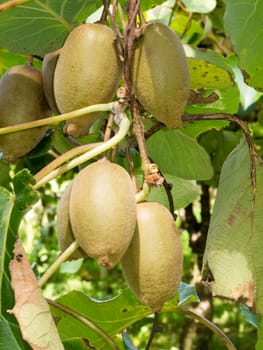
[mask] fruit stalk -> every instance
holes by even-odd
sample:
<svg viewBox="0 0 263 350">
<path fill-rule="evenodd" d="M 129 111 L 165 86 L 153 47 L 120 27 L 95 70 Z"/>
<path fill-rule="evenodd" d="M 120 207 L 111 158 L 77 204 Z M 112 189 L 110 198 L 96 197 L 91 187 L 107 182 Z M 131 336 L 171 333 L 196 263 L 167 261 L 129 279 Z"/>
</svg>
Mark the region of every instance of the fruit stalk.
<svg viewBox="0 0 263 350">
<path fill-rule="evenodd" d="M 43 286 L 54 273 L 59 267 L 62 263 L 66 261 L 79 247 L 77 241 L 74 241 L 55 261 L 42 276 L 39 280 L 39 282 L 38 283 L 40 288 L 43 287 Z"/>
<path fill-rule="evenodd" d="M 123 113 L 118 114 L 118 112 L 115 117 L 115 122 L 119 123 L 119 130 L 111 139 L 106 142 L 101 144 L 93 149 L 71 160 L 67 163 L 56 169 L 52 171 L 37 182 L 33 187 L 35 190 L 51 180 L 73 168 L 87 161 L 117 145 L 126 135 L 129 130 L 130 122 L 125 113 L 121 112 Z M 119 121 L 116 117 L 121 119 Z"/>
<path fill-rule="evenodd" d="M 55 125 L 61 122 L 71 119 L 77 118 L 89 113 L 97 112 L 110 111 L 113 109 L 116 102 L 109 102 L 111 103 L 102 104 L 98 104 L 90 106 L 75 110 L 74 111 L 51 117 L 30 122 L 18 124 L 2 128 L 0 128 L 0 135 L 12 133 L 23 130 L 49 125 Z"/>
</svg>

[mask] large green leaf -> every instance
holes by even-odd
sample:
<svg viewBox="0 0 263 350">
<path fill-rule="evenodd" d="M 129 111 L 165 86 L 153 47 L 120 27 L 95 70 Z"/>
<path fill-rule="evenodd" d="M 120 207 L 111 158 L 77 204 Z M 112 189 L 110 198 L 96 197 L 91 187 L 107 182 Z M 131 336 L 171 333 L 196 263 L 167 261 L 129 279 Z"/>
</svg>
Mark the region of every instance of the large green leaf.
<svg viewBox="0 0 263 350">
<path fill-rule="evenodd" d="M 213 174 L 213 169 L 211 165 L 209 157 L 205 150 L 193 139 L 183 133 L 179 130 L 174 130 L 163 128 L 153 135 L 147 140 L 147 149 L 150 156 L 153 160 L 159 166 L 161 171 L 172 175 L 191 180 L 193 179 L 198 180 L 202 180 L 211 178 Z"/>
<path fill-rule="evenodd" d="M 171 194 L 173 199 L 174 209 L 177 210 L 185 207 L 189 204 L 195 200 L 197 200 L 201 193 L 201 187 L 194 182 L 196 181 L 188 180 L 167 174 L 163 174 L 166 180 L 171 187 Z M 167 194 L 163 185 L 159 187 L 153 187 L 150 192 L 149 197 L 148 195 L 147 200 L 152 201 L 156 201 L 161 203 L 169 209 L 169 203 Z"/>
<path fill-rule="evenodd" d="M 247 81 L 249 84 L 260 90 L 263 90 L 263 56 L 262 33 L 262 24 L 263 2 L 259 0 L 225 0 L 226 6 L 226 10 L 224 18 L 225 29 L 231 40 L 234 46 L 234 49 L 238 56 L 241 69 L 245 70 L 249 77 Z"/>
<path fill-rule="evenodd" d="M 68 0 L 63 1 L 57 0 L 46 0 L 42 1 L 38 0 L 34 0 L 27 3 L 4 12 L 0 14 L 0 47 L 5 48 L 16 53 L 35 54 L 42 55 L 61 47 L 68 33 L 79 23 L 84 20 L 87 15 L 93 12 L 101 1 L 97 0 L 76 0 L 72 1 Z M 0 4 L 6 1 L 0 0 Z"/>
<path fill-rule="evenodd" d="M 263 230 L 263 218 L 262 214 L 263 202 L 263 166 L 261 161 L 256 157 L 256 190 L 253 198 L 253 191 L 251 183 L 251 161 L 247 143 L 243 138 L 238 146 L 229 155 L 223 166 L 219 182 L 218 191 L 212 216 L 207 239 L 204 260 L 204 279 L 210 276 L 211 284 L 214 294 L 218 295 L 246 303 L 249 307 L 253 307 L 256 312 L 263 314 L 263 282 L 262 278 L 263 270 L 263 254 L 262 256 L 263 242 L 262 238 Z"/>
<path fill-rule="evenodd" d="M 113 336 L 121 331 L 129 325 L 151 314 L 152 312 L 149 308 L 143 305 L 135 298 L 128 288 L 115 298 L 103 302 L 92 299 L 82 293 L 73 291 L 66 295 L 61 297 L 57 301 L 58 303 L 72 310 L 76 313 L 86 318 L 105 331 L 108 335 Z M 79 320 L 54 306 L 55 305 L 51 305 L 51 309 L 54 316 L 58 318 L 58 329 L 63 343 L 68 342 L 75 338 L 85 339 L 98 349 L 105 348 L 105 340 L 96 332 Z"/>
</svg>

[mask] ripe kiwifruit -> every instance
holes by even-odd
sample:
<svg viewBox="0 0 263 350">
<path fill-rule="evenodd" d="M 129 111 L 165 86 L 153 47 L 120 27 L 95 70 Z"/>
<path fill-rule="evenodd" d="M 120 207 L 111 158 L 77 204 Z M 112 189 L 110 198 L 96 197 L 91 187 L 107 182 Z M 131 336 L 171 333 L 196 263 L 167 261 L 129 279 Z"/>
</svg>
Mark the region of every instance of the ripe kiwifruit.
<svg viewBox="0 0 263 350">
<path fill-rule="evenodd" d="M 70 200 L 70 219 L 75 237 L 81 248 L 91 257 L 97 260 L 100 265 L 111 269 L 116 263 L 118 263 L 126 250 L 132 238 L 136 223 L 136 213 L 135 190 L 134 185 L 125 169 L 118 165 L 105 160 L 101 160 L 86 166 L 74 179 Z"/>
<path fill-rule="evenodd" d="M 121 261 L 123 273 L 128 285 L 141 302 L 149 306 L 155 312 L 160 311 L 166 301 L 171 298 L 176 294 L 181 279 L 182 271 L 182 248 L 178 230 L 171 214 L 165 207 L 156 202 L 145 202 L 137 205 L 137 223 L 136 230 L 130 245 Z"/>
<path fill-rule="evenodd" d="M 13 67 L 6 71 L 0 80 L 0 127 L 4 127 L 8 126 L 32 121 L 44 118 L 50 116 L 50 110 L 44 95 L 42 81 L 42 75 L 40 70 L 28 65 L 19 65 Z M 0 149 L 3 153 L 5 162 L 14 162 L 19 158 L 31 151 L 40 141 L 46 132 L 47 127 L 39 127 L 0 136 Z"/>
<path fill-rule="evenodd" d="M 49 53 L 44 56 L 42 67 L 43 87 L 46 98 L 51 109 L 55 114 L 59 114 L 60 113 L 55 100 L 54 89 L 53 80 L 54 82 L 54 74 L 57 62 L 61 49 Z"/>
<path fill-rule="evenodd" d="M 133 79 L 135 95 L 144 108 L 168 127 L 172 128 L 180 126 L 182 122 L 181 117 L 187 102 L 190 88 L 188 64 L 186 58 L 183 47 L 176 33 L 167 26 L 160 23 L 150 23 L 145 26 L 142 37 L 138 41 L 136 45 L 133 68 Z"/>
<path fill-rule="evenodd" d="M 60 247 L 62 253 L 69 245 L 75 241 L 75 238 L 72 229 L 69 217 L 69 205 L 70 197 L 72 186 L 72 181 L 66 189 L 62 195 L 58 204 L 57 211 L 57 234 Z M 83 258 L 87 257 L 87 254 L 79 247 L 70 257 L 68 260 Z"/>
<path fill-rule="evenodd" d="M 54 80 L 54 89 L 56 102 L 61 113 L 69 112 L 86 106 L 91 105 L 110 102 L 115 94 L 121 73 L 121 64 L 115 47 L 114 34 L 111 28 L 101 24 L 91 24 L 89 23 L 78 26 L 69 34 L 61 51 L 55 71 Z M 66 122 L 64 131 L 73 136 L 79 136 L 87 134 L 89 128 L 92 123 L 101 113 L 93 113 Z"/>
</svg>

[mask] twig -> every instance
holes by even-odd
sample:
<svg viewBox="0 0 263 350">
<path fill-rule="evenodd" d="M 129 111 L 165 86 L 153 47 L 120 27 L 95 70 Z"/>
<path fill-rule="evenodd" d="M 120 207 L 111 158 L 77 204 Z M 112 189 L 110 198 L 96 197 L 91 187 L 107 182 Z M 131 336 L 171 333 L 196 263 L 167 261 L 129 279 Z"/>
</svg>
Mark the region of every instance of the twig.
<svg viewBox="0 0 263 350">
<path fill-rule="evenodd" d="M 117 102 L 111 102 L 104 104 L 99 104 L 85 107 L 77 110 L 59 115 L 41 119 L 30 122 L 14 125 L 2 128 L 0 128 L 0 135 L 12 133 L 23 130 L 39 127 L 49 125 L 54 125 L 58 124 L 63 121 L 80 117 L 86 114 L 89 114 L 94 112 L 111 111 L 115 108 Z"/>
<path fill-rule="evenodd" d="M 162 326 L 159 323 L 159 313 L 155 311 L 154 316 L 153 324 L 151 332 L 149 339 L 145 348 L 145 350 L 150 350 L 151 345 L 154 337 L 156 333 L 160 332 L 162 330 Z"/>
<path fill-rule="evenodd" d="M 68 151 L 61 155 L 46 166 L 37 173 L 34 176 L 35 181 L 38 182 L 52 171 L 57 168 L 64 163 L 75 157 L 87 152 L 97 147 L 102 144 L 102 142 L 98 142 L 98 143 L 89 144 L 80 146 L 72 149 Z"/>
<path fill-rule="evenodd" d="M 62 263 L 66 261 L 78 248 L 79 246 L 77 242 L 75 241 L 55 260 L 55 261 L 42 276 L 39 280 L 38 284 L 40 288 L 43 287 L 43 286 L 54 273 L 59 267 Z"/>
<path fill-rule="evenodd" d="M 78 313 L 79 312 L 74 311 L 70 308 L 52 300 L 48 299 L 47 298 L 47 302 L 54 307 L 66 313 L 71 316 L 80 321 L 101 336 L 112 348 L 112 349 L 119 350 L 121 349 L 118 346 L 110 336 L 101 328 L 85 316 L 85 317 Z"/>
<path fill-rule="evenodd" d="M 79 165 L 87 161 L 117 145 L 126 135 L 128 131 L 130 126 L 130 122 L 125 113 L 116 114 L 115 121 L 117 116 L 121 118 L 118 132 L 109 140 L 103 143 L 91 150 L 71 160 L 67 163 L 56 169 L 52 171 L 36 183 L 33 187 L 36 190 L 44 184 L 50 181 L 58 176 Z"/>
<path fill-rule="evenodd" d="M 239 119 L 237 116 L 220 113 L 216 114 L 212 114 L 192 115 L 184 115 L 182 119 L 185 121 L 208 120 L 228 120 L 228 121 L 236 123 L 242 130 L 245 136 L 249 149 L 250 158 L 251 162 L 251 183 L 253 195 L 253 202 L 255 198 L 256 186 L 256 170 L 255 157 L 259 157 L 256 152 L 255 149 L 252 137 L 251 136 L 247 123 Z"/>
<path fill-rule="evenodd" d="M 191 318 L 196 320 L 200 322 L 203 325 L 208 328 L 214 333 L 219 336 L 222 341 L 226 346 L 228 349 L 229 350 L 237 350 L 233 343 L 231 341 L 221 329 L 219 328 L 212 322 L 203 316 L 202 316 L 198 314 L 193 311 L 183 308 L 177 307 L 177 310 L 180 312 L 185 314 Z"/>
</svg>

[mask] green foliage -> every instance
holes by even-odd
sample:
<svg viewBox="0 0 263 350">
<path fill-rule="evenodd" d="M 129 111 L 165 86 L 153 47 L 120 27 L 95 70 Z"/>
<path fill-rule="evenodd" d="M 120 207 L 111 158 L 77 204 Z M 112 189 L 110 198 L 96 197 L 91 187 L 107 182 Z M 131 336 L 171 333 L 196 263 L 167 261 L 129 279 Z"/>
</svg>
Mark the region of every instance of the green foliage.
<svg viewBox="0 0 263 350">
<path fill-rule="evenodd" d="M 263 79 L 263 55 L 262 40 L 259 34 L 261 27 L 261 16 L 263 9 L 263 3 L 260 1 L 253 1 L 249 0 L 245 1 L 237 0 L 238 1 L 225 0 L 226 6 L 226 10 L 224 20 L 226 33 L 231 37 L 235 52 L 239 58 L 239 66 L 246 72 L 248 76 L 246 80 L 249 84 L 257 89 L 262 91 L 263 87 L 262 83 Z"/>
<path fill-rule="evenodd" d="M 90 0 L 66 1 L 62 4 L 60 0 L 47 1 L 38 1 L 36 0 L 14 8 L 1 14 L 0 29 L 0 46 L 16 53 L 32 53 L 36 55 L 43 55 L 48 52 L 53 51 L 61 47 L 67 35 L 75 26 L 83 21 L 88 14 L 92 13 L 100 1 Z M 0 1 L 1 4 L 6 1 Z M 20 40 L 16 40 L 19 36 Z"/>
</svg>

